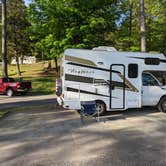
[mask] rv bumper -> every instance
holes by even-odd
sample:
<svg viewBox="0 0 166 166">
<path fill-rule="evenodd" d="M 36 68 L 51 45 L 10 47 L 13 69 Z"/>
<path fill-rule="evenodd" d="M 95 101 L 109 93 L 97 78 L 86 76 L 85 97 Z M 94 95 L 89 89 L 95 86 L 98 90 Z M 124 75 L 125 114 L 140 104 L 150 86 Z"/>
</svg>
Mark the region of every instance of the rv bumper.
<svg viewBox="0 0 166 166">
<path fill-rule="evenodd" d="M 60 106 L 63 106 L 63 98 L 61 97 L 57 97 L 57 101 Z"/>
<path fill-rule="evenodd" d="M 65 100 L 64 98 L 60 97 L 58 97 L 57 100 L 59 105 L 63 106 L 63 108 L 68 109 L 73 109 L 80 110 L 81 108 L 81 104 L 80 100 L 71 100 L 69 99 Z"/>
</svg>

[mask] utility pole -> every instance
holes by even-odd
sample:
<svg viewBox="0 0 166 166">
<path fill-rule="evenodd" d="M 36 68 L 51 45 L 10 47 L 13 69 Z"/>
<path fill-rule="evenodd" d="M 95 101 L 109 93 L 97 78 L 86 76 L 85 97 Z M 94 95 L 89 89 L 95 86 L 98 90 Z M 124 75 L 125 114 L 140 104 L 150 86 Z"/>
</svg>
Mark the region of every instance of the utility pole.
<svg viewBox="0 0 166 166">
<path fill-rule="evenodd" d="M 140 0 L 139 3 L 140 1 L 140 28 L 141 42 L 141 52 L 146 52 L 146 33 L 145 18 L 144 4 L 144 0 Z"/>
<path fill-rule="evenodd" d="M 6 0 L 2 0 L 2 73 L 3 77 L 8 77 L 7 62 L 7 32 L 6 34 L 7 26 L 6 17 L 7 13 L 6 15 L 7 11 L 6 4 Z"/>
</svg>

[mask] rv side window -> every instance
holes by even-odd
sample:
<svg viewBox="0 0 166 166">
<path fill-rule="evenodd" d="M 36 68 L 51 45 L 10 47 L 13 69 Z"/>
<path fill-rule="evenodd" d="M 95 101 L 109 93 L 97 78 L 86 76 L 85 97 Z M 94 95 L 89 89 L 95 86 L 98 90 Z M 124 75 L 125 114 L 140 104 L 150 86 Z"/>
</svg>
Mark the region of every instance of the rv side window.
<svg viewBox="0 0 166 166">
<path fill-rule="evenodd" d="M 137 78 L 138 76 L 138 64 L 129 64 L 128 67 L 128 77 L 131 78 Z"/>
<path fill-rule="evenodd" d="M 160 62 L 159 58 L 145 58 L 145 64 L 148 65 L 159 65 L 160 63 Z"/>
</svg>

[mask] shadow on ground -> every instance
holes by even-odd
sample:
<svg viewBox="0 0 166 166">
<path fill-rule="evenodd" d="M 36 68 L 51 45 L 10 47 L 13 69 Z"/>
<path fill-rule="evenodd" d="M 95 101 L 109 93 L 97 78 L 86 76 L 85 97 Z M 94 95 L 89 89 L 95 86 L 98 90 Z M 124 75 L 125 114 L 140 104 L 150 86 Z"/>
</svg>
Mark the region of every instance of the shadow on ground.
<svg viewBox="0 0 166 166">
<path fill-rule="evenodd" d="M 166 117 L 165 119 L 166 114 L 157 112 L 154 110 L 129 110 L 126 112 L 115 113 L 104 116 L 105 120 L 104 121 L 96 122 L 93 118 L 85 120 L 84 124 L 81 123 L 80 116 L 76 111 L 72 110 L 55 109 L 53 110 L 37 110 L 14 113 L 0 121 L 0 166 L 11 165 L 20 165 L 20 164 L 37 166 L 40 165 L 44 166 L 55 165 L 93 165 L 102 166 L 106 165 L 129 166 L 142 166 L 146 165 L 155 166 L 159 165 L 164 166 L 166 165 Z M 116 116 L 120 116 L 125 118 L 107 119 Z"/>
</svg>

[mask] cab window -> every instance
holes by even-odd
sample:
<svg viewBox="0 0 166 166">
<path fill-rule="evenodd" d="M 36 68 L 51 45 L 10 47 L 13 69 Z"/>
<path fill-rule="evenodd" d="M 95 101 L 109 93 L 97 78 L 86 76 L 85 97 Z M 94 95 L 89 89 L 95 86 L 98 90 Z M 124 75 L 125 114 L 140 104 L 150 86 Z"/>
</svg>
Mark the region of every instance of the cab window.
<svg viewBox="0 0 166 166">
<path fill-rule="evenodd" d="M 142 82 L 143 86 L 159 86 L 159 84 L 155 78 L 151 75 L 147 73 L 143 73 L 142 78 Z"/>
</svg>

